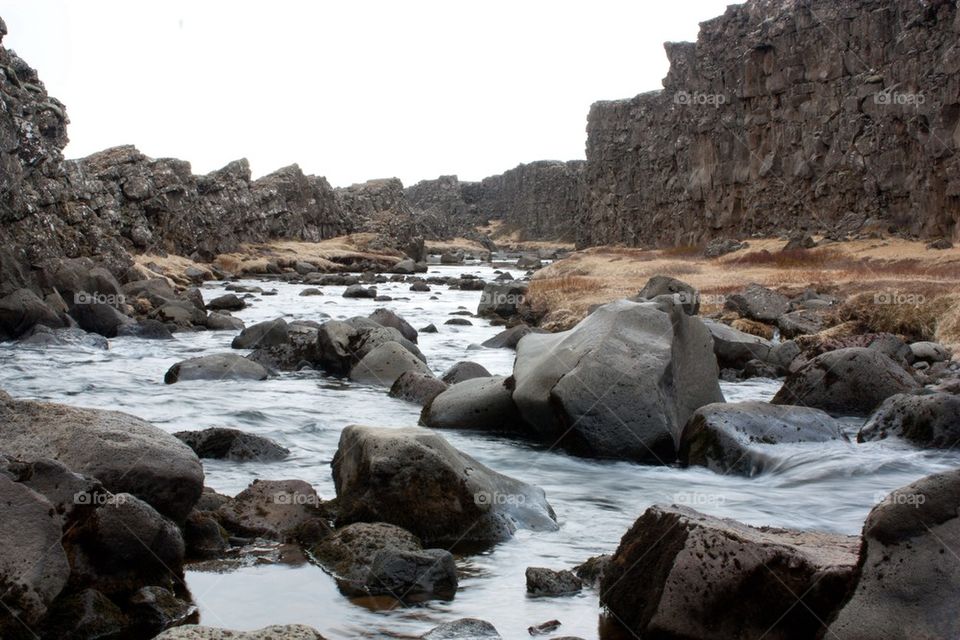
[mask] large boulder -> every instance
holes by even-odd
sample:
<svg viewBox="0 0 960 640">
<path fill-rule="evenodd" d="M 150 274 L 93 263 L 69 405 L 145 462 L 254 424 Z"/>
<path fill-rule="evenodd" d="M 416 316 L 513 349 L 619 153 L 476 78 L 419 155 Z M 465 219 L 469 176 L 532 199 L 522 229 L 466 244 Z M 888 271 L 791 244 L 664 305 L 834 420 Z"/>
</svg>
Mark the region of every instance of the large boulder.
<svg viewBox="0 0 960 640">
<path fill-rule="evenodd" d="M 866 422 L 859 432 L 857 438 L 859 442 L 881 440 L 891 437 L 901 438 L 926 448 L 953 449 L 960 446 L 960 396 L 948 393 L 939 392 L 926 395 L 895 394 L 886 399 Z"/>
<path fill-rule="evenodd" d="M 418 342 L 418 332 L 403 318 L 394 312 L 385 308 L 381 308 L 376 310 L 368 316 L 371 321 L 386 327 L 391 327 L 399 331 L 404 338 L 414 343 Z"/>
<path fill-rule="evenodd" d="M 236 429 L 221 427 L 212 427 L 203 430 L 178 432 L 173 435 L 186 444 L 201 458 L 220 459 L 234 461 L 254 461 L 265 462 L 282 460 L 290 454 L 289 450 L 267 438 Z"/>
<path fill-rule="evenodd" d="M 893 492 L 871 511 L 865 523 L 856 587 L 831 624 L 826 637 L 847 640 L 899 640 L 960 638 L 960 618 L 957 614 L 960 601 L 960 565 L 957 561 L 956 541 L 960 539 L 960 469 L 929 476 Z"/>
<path fill-rule="evenodd" d="M 490 372 L 484 367 L 476 362 L 468 361 L 459 361 L 442 374 L 441 379 L 444 383 L 452 385 L 474 378 L 487 377 L 491 376 Z"/>
<path fill-rule="evenodd" d="M 183 520 L 197 501 L 202 491 L 204 475 L 199 459 L 190 448 L 166 432 L 138 418 L 121 412 L 76 408 L 59 404 L 12 400 L 7 396 L 0 399 L 0 442 L 5 453 L 22 459 L 53 458 L 75 472 L 94 477 L 112 493 L 130 493 L 144 500 L 163 514 L 179 522 Z"/>
<path fill-rule="evenodd" d="M 743 290 L 727 296 L 724 307 L 735 312 L 744 317 L 761 322 L 776 322 L 779 317 L 789 311 L 789 298 L 770 289 L 757 284 L 750 284 Z"/>
<path fill-rule="evenodd" d="M 428 404 L 435 397 L 447 389 L 447 384 L 433 375 L 416 371 L 406 371 L 399 376 L 389 390 L 389 396 L 416 403 L 421 406 Z"/>
<path fill-rule="evenodd" d="M 181 381 L 194 380 L 263 380 L 267 378 L 269 373 L 265 367 L 254 361 L 236 354 L 213 354 L 189 359 L 175 364 L 165 374 L 164 380 L 165 384 L 173 384 Z"/>
<path fill-rule="evenodd" d="M 773 399 L 774 404 L 801 405 L 819 408 L 834 414 L 867 415 L 887 398 L 895 394 L 913 391 L 920 388 L 919 383 L 900 365 L 878 349 L 861 347 L 850 347 L 821 354 L 790 374 Z"/>
<path fill-rule="evenodd" d="M 231 347 L 237 349 L 254 349 L 260 347 L 270 347 L 285 344 L 289 339 L 289 327 L 283 317 L 271 320 L 257 323 L 245 328 L 232 340 Z"/>
<path fill-rule="evenodd" d="M 61 522 L 50 502 L 40 494 L 0 473 L 0 584 L 3 588 L 0 598 L 0 637 L 21 632 L 20 624 L 33 625 L 43 617 L 49 606 L 66 585 L 70 575 L 70 565 L 61 543 Z"/>
<path fill-rule="evenodd" d="M 685 282 L 669 276 L 658 275 L 651 277 L 636 296 L 638 300 L 651 300 L 659 296 L 664 295 L 673 297 L 688 315 L 695 315 L 699 312 L 700 300 L 700 295 L 698 290 Z"/>
<path fill-rule="evenodd" d="M 488 283 L 484 286 L 477 312 L 477 316 L 496 316 L 508 318 L 517 314 L 518 308 L 523 300 L 527 290 L 527 283 L 507 282 L 505 283 Z"/>
<path fill-rule="evenodd" d="M 434 431 L 418 428 L 395 429 L 353 425 L 342 430 L 339 446 L 333 461 L 333 473 L 338 496 L 339 525 L 357 522 L 386 522 L 405 528 L 428 543 L 457 541 L 490 543 L 509 539 L 517 529 L 552 530 L 557 529 L 556 518 L 541 489 L 495 472 L 453 447 Z"/>
<path fill-rule="evenodd" d="M 388 341 L 377 346 L 368 352 L 361 360 L 354 365 L 350 371 L 349 378 L 358 382 L 390 388 L 402 374 L 410 371 L 427 375 L 432 375 L 430 368 L 412 352 L 399 343 Z"/>
<path fill-rule="evenodd" d="M 356 317 L 345 321 L 331 320 L 324 323 L 319 327 L 318 334 L 315 342 L 317 353 L 314 357 L 319 365 L 329 373 L 340 375 L 349 375 L 354 366 L 373 350 L 388 342 L 396 342 L 425 363 L 426 359 L 415 343 L 408 340 L 395 328 L 382 326 L 366 318 Z"/>
<path fill-rule="evenodd" d="M 461 618 L 438 626 L 421 636 L 419 640 L 502 640 L 502 637 L 491 623 L 475 618 Z"/>
<path fill-rule="evenodd" d="M 520 342 L 514 368 L 515 388 L 513 397 L 525 421 L 545 440 L 561 443 L 575 451 L 589 455 L 666 463 L 674 461 L 680 433 L 693 411 L 706 404 L 724 401 L 718 383 L 718 368 L 709 331 L 698 318 L 687 316 L 679 305 L 661 298 L 656 302 L 637 303 L 623 300 L 602 306 L 570 330 L 554 334 L 530 334 Z"/>
<path fill-rule="evenodd" d="M 492 348 L 501 348 L 516 349 L 521 339 L 529 333 L 545 333 L 542 329 L 536 328 L 532 328 L 524 324 L 520 324 L 503 331 L 488 339 L 481 343 L 483 347 Z"/>
<path fill-rule="evenodd" d="M 842 432 L 840 422 L 821 410 L 808 407 L 777 405 L 756 401 L 734 403 L 719 403 L 706 405 L 695 412 L 683 429 L 678 457 L 682 464 L 703 466 L 720 473 L 734 473 L 750 476 L 760 473 L 789 457 L 793 450 L 785 452 L 781 445 L 788 443 L 821 442 L 846 439 Z"/>
<path fill-rule="evenodd" d="M 744 332 L 714 320 L 706 319 L 704 323 L 713 338 L 713 349 L 720 367 L 726 368 L 741 369 L 751 360 L 759 360 L 763 362 L 773 362 L 772 352 L 773 344 L 764 338 Z"/>
<path fill-rule="evenodd" d="M 522 430 L 523 420 L 512 397 L 512 387 L 502 375 L 470 379 L 453 385 L 435 397 L 423 409 L 420 420 L 422 425 L 433 428 L 473 429 L 478 430 L 501 431 Z"/>
<path fill-rule="evenodd" d="M 54 328 L 65 327 L 66 323 L 56 312 L 32 291 L 24 288 L 19 289 L 0 299 L 0 339 L 10 339 L 20 337 L 39 324 Z"/>
<path fill-rule="evenodd" d="M 857 558 L 858 540 L 854 537 L 766 528 L 755 528 L 734 521 L 707 516 L 685 507 L 656 505 L 647 510 L 623 537 L 601 580 L 601 602 L 637 637 L 683 638 L 687 640 L 736 640 L 751 639 L 808 640 L 816 636 L 850 585 Z"/>
<path fill-rule="evenodd" d="M 458 582 L 455 562 L 451 552 L 441 549 L 424 549 L 417 537 L 402 528 L 387 523 L 355 523 L 338 529 L 313 548 L 313 555 L 335 578 L 341 591 L 347 596 L 389 595 L 401 601 L 434 598 L 451 599 L 456 591 Z"/>
</svg>

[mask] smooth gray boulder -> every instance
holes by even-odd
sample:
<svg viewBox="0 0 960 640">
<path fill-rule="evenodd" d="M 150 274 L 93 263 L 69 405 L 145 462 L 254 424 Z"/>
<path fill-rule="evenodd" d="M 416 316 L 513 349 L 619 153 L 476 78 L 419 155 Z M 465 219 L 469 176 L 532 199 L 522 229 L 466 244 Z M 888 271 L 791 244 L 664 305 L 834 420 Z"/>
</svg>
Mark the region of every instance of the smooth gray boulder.
<svg viewBox="0 0 960 640">
<path fill-rule="evenodd" d="M 57 460 L 74 472 L 97 478 L 111 493 L 130 493 L 144 500 L 163 514 L 181 523 L 197 501 L 202 491 L 204 476 L 200 461 L 192 450 L 170 434 L 132 415 L 113 411 L 75 408 L 60 404 L 13 400 L 4 394 L 5 398 L 0 397 L 0 439 L 5 453 L 23 459 L 51 458 Z"/>
<path fill-rule="evenodd" d="M 371 299 L 377 297 L 377 291 L 376 287 L 372 287 L 366 288 L 362 285 L 358 284 L 353 284 L 348 286 L 343 293 L 342 296 L 346 298 L 367 298 Z"/>
<path fill-rule="evenodd" d="M 524 324 L 520 324 L 511 328 L 507 329 L 484 341 L 481 345 L 487 348 L 501 348 L 516 349 L 521 339 L 529 333 L 545 333 L 542 329 L 530 327 Z"/>
<path fill-rule="evenodd" d="M 293 624 L 291 625 L 275 625 L 252 631 L 235 631 L 226 629 L 193 625 L 187 625 L 171 628 L 159 634 L 154 640 L 299 640 L 324 640 L 323 636 L 315 629 L 305 625 Z"/>
<path fill-rule="evenodd" d="M 381 308 L 376 310 L 368 316 L 371 321 L 386 327 L 391 327 L 399 331 L 404 338 L 414 343 L 418 342 L 418 332 L 406 320 L 396 313 L 385 308 Z"/>
<path fill-rule="evenodd" d="M 301 480 L 255 480 L 245 490 L 217 510 L 217 518 L 227 530 L 246 536 L 255 536 L 282 541 L 292 538 L 301 526 L 321 519 L 323 515 L 320 508 L 322 502 L 315 489 L 309 484 Z"/>
<path fill-rule="evenodd" d="M 734 473 L 751 476 L 761 473 L 780 462 L 792 452 L 783 452 L 781 445 L 788 443 L 846 441 L 840 422 L 823 411 L 810 407 L 777 405 L 757 401 L 710 404 L 700 408 L 691 416 L 682 433 L 678 457 L 681 464 L 703 466 L 719 473 Z"/>
<path fill-rule="evenodd" d="M 66 585 L 70 576 L 70 565 L 60 541 L 62 533 L 60 520 L 50 502 L 43 496 L 1 474 L 0 475 L 0 583 L 4 588 L 2 601 L 4 606 L 0 610 L 0 634 L 20 633 L 22 624 L 34 625 L 44 616 L 49 606 Z M 22 618 L 22 622 L 15 620 L 11 613 Z"/>
<path fill-rule="evenodd" d="M 751 360 L 759 360 L 765 362 L 774 362 L 775 358 L 772 355 L 773 344 L 766 339 L 746 333 L 714 320 L 706 319 L 703 322 L 708 329 L 713 339 L 713 349 L 720 367 L 724 368 L 741 369 Z"/>
<path fill-rule="evenodd" d="M 770 323 L 774 322 L 781 316 L 789 311 L 789 299 L 784 295 L 758 284 L 752 283 L 742 290 L 727 296 L 724 306 L 725 309 L 734 311 L 744 317 L 757 321 Z"/>
<path fill-rule="evenodd" d="M 311 359 L 329 373 L 347 376 L 358 362 L 379 346 L 388 342 L 395 342 L 401 345 L 424 363 L 426 359 L 416 344 L 406 339 L 397 329 L 380 325 L 367 318 L 355 317 L 345 321 L 331 320 L 320 325 L 315 342 L 316 354 L 311 354 Z"/>
<path fill-rule="evenodd" d="M 390 397 L 398 398 L 424 406 L 441 393 L 447 389 L 447 384 L 431 374 L 427 374 L 416 371 L 406 371 L 399 376 L 391 387 L 389 393 Z"/>
<path fill-rule="evenodd" d="M 664 295 L 673 297 L 677 303 L 681 305 L 685 312 L 689 315 L 697 315 L 700 307 L 700 295 L 698 290 L 685 282 L 669 276 L 658 275 L 650 278 L 643 288 L 639 291 L 636 297 L 638 301 L 645 300 L 651 300 L 659 296 Z"/>
<path fill-rule="evenodd" d="M 517 314 L 518 308 L 523 300 L 527 290 L 527 284 L 518 282 L 508 282 L 504 283 L 487 283 L 482 290 L 481 297 L 477 312 L 477 316 L 499 316 L 507 319 Z"/>
<path fill-rule="evenodd" d="M 570 330 L 553 334 L 530 334 L 520 342 L 514 368 L 515 387 L 513 397 L 522 416 L 536 434 L 550 442 L 558 442 L 581 454 L 667 464 L 675 461 L 680 432 L 692 413 L 705 404 L 724 401 L 718 382 L 719 371 L 709 331 L 699 319 L 685 314 L 681 306 L 662 298 L 655 302 L 637 303 L 623 300 L 603 305 Z"/>
<path fill-rule="evenodd" d="M 381 344 L 372 349 L 358 362 L 351 368 L 349 376 L 351 380 L 363 383 L 382 386 L 390 388 L 403 373 L 411 371 L 427 375 L 432 375 L 430 368 L 412 352 L 397 342 L 389 341 Z"/>
<path fill-rule="evenodd" d="M 858 538 L 851 536 L 751 527 L 735 521 L 707 516 L 686 507 L 656 505 L 648 509 L 623 537 L 601 578 L 600 601 L 637 637 L 683 638 L 689 640 L 742 640 L 746 638 L 777 638 L 783 640 L 807 640 L 815 638 L 851 584 L 857 560 Z M 802 593 L 802 605 L 796 601 Z"/>
<path fill-rule="evenodd" d="M 285 459 L 289 454 L 289 450 L 267 438 L 237 429 L 221 427 L 212 427 L 203 430 L 178 432 L 173 435 L 186 444 L 201 458 L 218 459 L 236 461 L 252 461 L 267 462 Z"/>
<path fill-rule="evenodd" d="M 236 295 L 232 293 L 228 293 L 217 297 L 205 305 L 208 310 L 224 311 L 238 311 L 246 308 L 246 303 Z"/>
<path fill-rule="evenodd" d="M 523 420 L 513 399 L 511 387 L 507 383 L 507 378 L 499 376 L 469 379 L 453 385 L 435 397 L 424 408 L 421 414 L 420 424 L 432 428 L 467 429 L 497 431 L 508 431 L 523 430 Z"/>
<path fill-rule="evenodd" d="M 265 380 L 269 374 L 267 369 L 257 362 L 236 354 L 215 354 L 190 359 L 177 363 L 170 368 L 165 375 L 164 380 L 165 384 L 172 384 L 183 381 L 196 380 Z"/>
<path fill-rule="evenodd" d="M 334 576 L 341 591 L 347 596 L 388 595 L 402 601 L 430 598 L 450 599 L 456 593 L 458 582 L 455 562 L 451 552 L 441 549 L 424 549 L 418 538 L 402 528 L 386 523 L 355 523 L 338 529 L 313 547 L 313 556 Z"/>
<path fill-rule="evenodd" d="M 856 587 L 831 624 L 825 637 L 847 640 L 886 640 L 943 639 L 960 637 L 960 618 L 957 614 L 960 600 L 960 565 L 956 557 L 956 541 L 960 539 L 960 518 L 957 513 L 960 502 L 960 469 L 929 476 L 894 491 L 872 510 L 865 523 Z"/>
<path fill-rule="evenodd" d="M 0 299 L 0 338 L 10 339 L 19 337 L 26 333 L 36 325 L 41 324 L 53 328 L 65 327 L 66 323 L 52 308 L 29 289 L 21 288 Z"/>
<path fill-rule="evenodd" d="M 242 330 L 245 328 L 245 324 L 242 320 L 231 315 L 227 312 L 221 312 L 213 311 L 207 315 L 203 323 L 206 328 L 213 331 L 231 331 Z"/>
<path fill-rule="evenodd" d="M 949 393 L 939 392 L 925 395 L 898 394 L 888 397 L 871 416 L 859 431 L 857 438 L 858 442 L 865 442 L 885 439 L 889 437 L 901 438 L 921 447 L 941 449 L 952 449 L 960 446 L 960 396 Z"/>
<path fill-rule="evenodd" d="M 136 324 L 134 320 L 119 311 L 111 305 L 100 303 L 73 304 L 70 312 L 71 316 L 83 330 L 110 338 L 116 337 L 123 326 Z"/>
<path fill-rule="evenodd" d="M 109 341 L 102 335 L 87 332 L 77 327 L 71 328 L 52 329 L 44 325 L 36 325 L 33 329 L 18 340 L 18 344 L 47 347 L 54 346 L 75 346 L 94 349 L 109 350 Z"/>
<path fill-rule="evenodd" d="M 440 379 L 447 384 L 453 385 L 470 379 L 491 376 L 490 372 L 484 367 L 476 362 L 468 361 L 460 361 L 451 366 L 448 370 L 443 373 Z"/>
<path fill-rule="evenodd" d="M 333 460 L 333 474 L 338 497 L 338 525 L 360 522 L 386 522 L 408 530 L 428 544 L 457 541 L 465 542 L 492 543 L 509 539 L 517 529 L 557 530 L 556 518 L 541 489 L 495 472 L 453 447 L 436 432 L 420 428 L 386 428 L 352 425 L 342 431 L 339 446 Z"/>
<path fill-rule="evenodd" d="M 464 618 L 441 624 L 420 637 L 420 640 L 502 640 L 502 637 L 491 623 L 475 618 Z"/>
<path fill-rule="evenodd" d="M 272 320 L 256 323 L 245 328 L 232 340 L 231 347 L 237 349 L 254 349 L 260 347 L 269 347 L 284 344 L 289 340 L 289 326 L 283 318 L 277 318 Z"/>
<path fill-rule="evenodd" d="M 912 360 L 932 363 L 949 361 L 952 357 L 952 353 L 950 349 L 936 342 L 924 341 L 911 343 L 909 346 L 911 352 Z"/>
<path fill-rule="evenodd" d="M 862 347 L 850 347 L 823 353 L 790 374 L 771 402 L 775 404 L 811 406 L 834 414 L 849 415 L 867 415 L 887 398 L 893 395 L 918 390 L 921 386 L 904 368 L 878 349 Z"/>
</svg>

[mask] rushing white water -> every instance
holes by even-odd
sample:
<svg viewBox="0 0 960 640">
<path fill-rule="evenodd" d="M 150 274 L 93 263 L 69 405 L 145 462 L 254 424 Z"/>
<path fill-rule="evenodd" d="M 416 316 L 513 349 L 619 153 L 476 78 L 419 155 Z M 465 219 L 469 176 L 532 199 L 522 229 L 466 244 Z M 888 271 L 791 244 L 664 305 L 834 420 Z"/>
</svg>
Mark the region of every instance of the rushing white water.
<svg viewBox="0 0 960 640">
<path fill-rule="evenodd" d="M 313 564 L 252 566 L 228 573 L 187 572 L 187 582 L 200 609 L 202 624 L 248 630 L 270 624 L 303 623 L 316 627 L 328 638 L 375 637 L 414 637 L 441 622 L 468 616 L 490 620 L 505 638 L 530 638 L 526 627 L 557 617 L 563 624 L 554 635 L 574 635 L 589 639 L 616 635 L 601 631 L 597 594 L 591 589 L 567 598 L 531 598 L 525 594 L 524 569 L 529 566 L 568 568 L 594 555 L 612 552 L 629 526 L 652 503 L 683 503 L 708 513 L 758 524 L 857 534 L 869 509 L 889 491 L 931 473 L 960 465 L 959 454 L 921 451 L 896 443 L 779 445 L 788 459 L 772 471 L 753 478 L 718 474 L 699 468 L 685 469 L 576 458 L 556 449 L 498 435 L 453 431 L 444 433 L 451 443 L 496 470 L 544 488 L 560 520 L 560 531 L 543 533 L 521 532 L 512 540 L 481 554 L 458 558 L 462 584 L 454 600 L 407 607 L 353 602 L 339 594 L 331 578 Z M 272 438 L 292 450 L 290 458 L 275 463 L 204 461 L 208 486 L 233 496 L 256 478 L 307 480 L 326 498 L 334 495 L 330 464 L 343 426 L 356 423 L 398 427 L 416 425 L 420 407 L 388 397 L 385 390 L 327 377 L 317 371 L 285 373 L 265 381 L 184 382 L 165 386 L 162 376 L 172 364 L 189 357 L 228 350 L 235 332 L 178 333 L 175 341 L 152 341 L 129 338 L 112 340 L 109 352 L 67 347 L 42 348 L 0 344 L 3 389 L 15 396 L 130 412 L 171 432 L 222 425 L 236 427 Z M 461 359 L 477 360 L 495 374 L 509 374 L 515 352 L 477 347 L 500 329 L 478 318 L 469 327 L 443 325 L 457 309 L 475 311 L 480 294 L 434 286 L 431 293 L 411 293 L 403 282 L 378 285 L 378 291 L 396 298 L 390 303 L 342 298 L 343 287 L 323 287 L 324 296 L 300 298 L 301 284 L 243 282 L 277 290 L 277 296 L 259 296 L 237 316 L 249 324 L 277 317 L 314 320 L 366 315 L 382 305 L 395 310 L 417 328 L 434 322 L 440 333 L 420 335 L 420 347 L 437 374 Z M 760 379 L 722 386 L 728 401 L 771 398 L 780 383 Z M 473 273 L 488 280 L 494 276 L 489 266 L 434 267 L 430 275 Z M 207 300 L 224 292 L 225 282 L 205 286 Z M 849 421 L 852 434 L 859 423 Z"/>
</svg>

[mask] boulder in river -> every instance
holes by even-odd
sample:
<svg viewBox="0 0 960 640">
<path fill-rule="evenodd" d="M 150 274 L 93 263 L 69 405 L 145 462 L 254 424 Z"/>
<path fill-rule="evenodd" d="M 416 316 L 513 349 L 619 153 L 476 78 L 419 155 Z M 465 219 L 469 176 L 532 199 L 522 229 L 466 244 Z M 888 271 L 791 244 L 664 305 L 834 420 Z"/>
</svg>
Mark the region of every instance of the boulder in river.
<svg viewBox="0 0 960 640">
<path fill-rule="evenodd" d="M 226 530 L 245 536 L 257 536 L 282 541 L 295 537 L 300 527 L 321 521 L 323 514 L 321 508 L 322 501 L 311 485 L 301 480 L 255 480 L 242 492 L 218 509 L 217 515 Z"/>
<path fill-rule="evenodd" d="M 282 460 L 290 454 L 289 450 L 267 438 L 236 429 L 223 427 L 212 427 L 203 430 L 178 432 L 173 435 L 189 446 L 201 458 L 218 459 L 234 461 L 257 461 L 264 462 Z"/>
<path fill-rule="evenodd" d="M 220 312 L 214 311 L 207 315 L 203 324 L 208 329 L 212 331 L 231 331 L 242 330 L 245 328 L 245 324 L 242 320 L 231 315 L 227 312 Z"/>
<path fill-rule="evenodd" d="M 119 311 L 111 305 L 102 303 L 84 303 L 73 305 L 70 314 L 83 330 L 110 338 L 116 337 L 123 326 L 135 324 L 134 320 Z"/>
<path fill-rule="evenodd" d="M 420 637 L 420 640 L 502 640 L 502 637 L 491 623 L 475 618 L 464 618 L 441 624 Z"/>
<path fill-rule="evenodd" d="M 601 602 L 637 637 L 665 637 L 692 640 L 741 640 L 745 638 L 777 638 L 783 640 L 807 640 L 816 637 L 851 584 L 857 560 L 858 540 L 854 537 L 770 528 L 754 528 L 732 520 L 710 517 L 685 507 L 656 505 L 648 509 L 624 535 L 601 580 Z"/>
<path fill-rule="evenodd" d="M 399 331 L 402 336 L 415 344 L 418 340 L 418 332 L 404 318 L 392 311 L 385 308 L 381 308 L 376 310 L 368 316 L 370 320 L 382 326 L 391 327 Z"/>
<path fill-rule="evenodd" d="M 173 365 L 165 375 L 164 380 L 165 384 L 173 384 L 181 381 L 194 380 L 265 380 L 269 374 L 268 370 L 260 364 L 237 354 L 214 354 L 189 359 Z"/>
<path fill-rule="evenodd" d="M 401 601 L 435 598 L 450 599 L 455 594 L 458 583 L 455 561 L 451 553 L 443 549 L 424 549 L 418 537 L 401 528 L 387 523 L 355 523 L 340 528 L 319 542 L 313 549 L 313 556 L 333 574 L 341 591 L 347 596 L 389 595 Z"/>
<path fill-rule="evenodd" d="M 311 356 L 326 372 L 338 375 L 350 375 L 352 369 L 369 353 L 378 347 L 388 342 L 394 342 L 402 346 L 425 364 L 426 359 L 416 344 L 406 339 L 397 329 L 380 325 L 366 318 L 355 317 L 345 321 L 333 320 L 323 323 L 319 328 L 315 343 L 317 353 Z"/>
<path fill-rule="evenodd" d="M 960 396 L 950 393 L 939 392 L 926 395 L 896 394 L 885 399 L 859 431 L 857 438 L 859 442 L 881 440 L 891 437 L 901 438 L 924 448 L 953 449 L 960 446 Z"/>
<path fill-rule="evenodd" d="M 543 438 L 551 443 L 559 441 L 573 451 L 588 455 L 665 463 L 674 462 L 681 429 L 694 411 L 705 404 L 724 401 L 718 382 L 719 373 L 710 334 L 699 318 L 689 316 L 674 302 L 661 298 L 654 302 L 639 303 L 623 300 L 601 306 L 571 330 L 553 334 L 530 334 L 520 342 L 514 369 L 515 386 L 513 397 L 525 421 Z"/>
<path fill-rule="evenodd" d="M 704 466 L 719 473 L 737 473 L 742 475 L 753 476 L 775 465 L 790 454 L 780 451 L 779 445 L 790 443 L 840 441 L 847 440 L 842 432 L 840 422 L 821 410 L 802 406 L 776 405 L 758 401 L 719 403 L 706 405 L 698 409 L 689 420 L 682 433 L 678 457 L 682 464 Z"/>
<path fill-rule="evenodd" d="M 349 376 L 351 380 L 368 384 L 382 386 L 390 388 L 403 373 L 411 371 L 427 375 L 432 375 L 430 368 L 412 352 L 399 343 L 392 341 L 387 341 L 377 346 L 371 350 L 351 368 Z"/>
<path fill-rule="evenodd" d="M 199 459 L 191 449 L 168 433 L 132 415 L 113 411 L 75 408 L 60 404 L 13 400 L 4 393 L 0 399 L 0 439 L 5 453 L 22 459 L 53 458 L 75 472 L 94 477 L 109 491 L 115 493 L 130 493 L 144 500 L 163 514 L 181 523 L 202 493 L 204 475 Z"/>
<path fill-rule="evenodd" d="M 960 638 L 960 618 L 957 614 L 960 600 L 960 564 L 957 560 L 956 542 L 960 539 L 960 469 L 926 477 L 891 493 L 870 512 L 863 529 L 863 539 L 855 585 L 824 637 L 848 640 L 899 640 Z"/>
<path fill-rule="evenodd" d="M 861 347 L 850 347 L 823 353 L 790 374 L 771 402 L 775 404 L 801 405 L 819 408 L 834 414 L 849 415 L 861 415 L 868 414 L 887 398 L 895 394 L 918 390 L 921 386 L 903 367 L 878 349 Z"/>
<path fill-rule="evenodd" d="M 639 291 L 636 297 L 638 301 L 651 300 L 661 295 L 672 296 L 688 315 L 697 315 L 699 311 L 700 301 L 699 291 L 691 285 L 670 276 L 657 275 L 650 278 L 643 288 Z"/>
<path fill-rule="evenodd" d="M 952 354 L 950 349 L 936 342 L 924 341 L 909 343 L 909 348 L 911 352 L 911 360 L 930 363 L 944 362 L 951 360 Z"/>
<path fill-rule="evenodd" d="M 232 293 L 228 293 L 212 299 L 206 306 L 207 310 L 226 311 L 238 311 L 246 308 L 246 303 L 236 295 Z"/>
<path fill-rule="evenodd" d="M 473 378 L 453 385 L 433 398 L 423 409 L 420 420 L 423 425 L 432 428 L 467 429 L 497 431 L 508 431 L 523 430 L 523 420 L 512 397 L 512 385 L 508 384 L 508 379 L 500 375 L 478 378 Z"/>
<path fill-rule="evenodd" d="M 154 640 L 298 640 L 325 640 L 320 632 L 309 626 L 297 624 L 289 625 L 275 625 L 252 631 L 236 631 L 220 628 L 191 625 L 178 626 L 167 630 L 158 635 Z"/>
<path fill-rule="evenodd" d="M 517 529 L 552 530 L 557 529 L 556 518 L 541 489 L 495 472 L 453 447 L 437 433 L 421 428 L 381 428 L 353 425 L 342 430 L 339 446 L 333 461 L 333 472 L 338 498 L 338 525 L 360 522 L 387 522 L 409 530 L 429 544 L 452 541 L 491 543 L 509 539 Z"/>
<path fill-rule="evenodd" d="M 377 289 L 373 287 L 366 288 L 359 284 L 353 284 L 346 287 L 342 295 L 346 298 L 367 298 L 372 299 L 377 297 Z"/>
<path fill-rule="evenodd" d="M 498 316 L 504 318 L 508 318 L 517 314 L 518 308 L 523 300 L 527 290 L 527 284 L 518 282 L 506 282 L 504 283 L 487 283 L 482 290 L 481 297 L 477 312 L 477 316 Z"/>
<path fill-rule="evenodd" d="M 19 289 L 0 299 L 0 339 L 10 339 L 19 337 L 26 333 L 36 325 L 41 324 L 53 328 L 65 327 L 67 323 L 62 317 L 28 288 Z"/>
<path fill-rule="evenodd" d="M 470 379 L 491 376 L 490 372 L 483 366 L 473 361 L 459 361 L 442 374 L 440 379 L 447 384 L 453 385 Z"/>
<path fill-rule="evenodd" d="M 410 370 L 401 374 L 390 388 L 389 396 L 412 402 L 423 406 L 427 404 L 438 395 L 447 389 L 447 384 L 431 374 Z"/>
<path fill-rule="evenodd" d="M 231 347 L 237 349 L 254 349 L 260 347 L 269 347 L 284 344 L 289 340 L 289 326 L 283 318 L 277 318 L 272 320 L 256 323 L 245 328 L 232 340 Z"/>
<path fill-rule="evenodd" d="M 779 317 L 789 311 L 790 301 L 786 296 L 755 283 L 748 285 L 745 289 L 727 296 L 724 306 L 725 309 L 734 311 L 743 317 L 762 322 L 776 322 Z"/>
<path fill-rule="evenodd" d="M 492 348 L 503 348 L 516 349 L 521 339 L 529 333 L 545 333 L 542 329 L 536 328 L 532 328 L 524 324 L 520 324 L 505 330 L 486 340 L 482 344 L 483 347 Z"/>
<path fill-rule="evenodd" d="M 52 329 L 44 325 L 36 325 L 30 332 L 18 340 L 18 344 L 47 347 L 52 346 L 76 346 L 85 348 L 109 350 L 109 342 L 104 336 L 93 333 L 89 333 L 77 327 L 69 328 Z"/>
<path fill-rule="evenodd" d="M 574 594 L 582 590 L 582 580 L 570 570 L 562 570 L 558 571 L 540 567 L 528 567 L 525 572 L 527 594 L 539 596 L 558 596 Z"/>
</svg>

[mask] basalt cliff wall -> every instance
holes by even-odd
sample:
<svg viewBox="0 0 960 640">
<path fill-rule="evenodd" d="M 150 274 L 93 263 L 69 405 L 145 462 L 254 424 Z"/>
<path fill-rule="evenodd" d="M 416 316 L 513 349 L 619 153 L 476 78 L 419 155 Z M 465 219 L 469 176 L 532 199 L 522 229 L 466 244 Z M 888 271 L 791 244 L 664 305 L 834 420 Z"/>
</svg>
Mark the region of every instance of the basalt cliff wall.
<svg viewBox="0 0 960 640">
<path fill-rule="evenodd" d="M 578 244 L 687 245 L 722 236 L 770 235 L 801 228 L 838 235 L 855 234 L 867 228 L 912 235 L 957 237 L 960 210 L 960 13 L 954 0 L 753 0 L 729 7 L 724 15 L 703 23 L 696 43 L 666 44 L 670 67 L 663 89 L 626 100 L 594 103 L 588 117 L 587 161 L 583 176 L 584 211 L 578 226 Z"/>
</svg>

